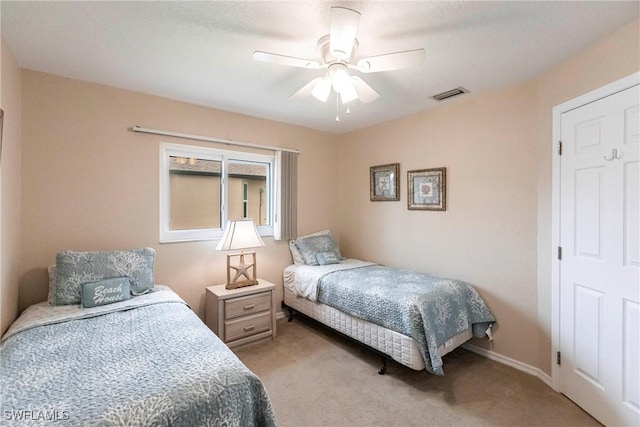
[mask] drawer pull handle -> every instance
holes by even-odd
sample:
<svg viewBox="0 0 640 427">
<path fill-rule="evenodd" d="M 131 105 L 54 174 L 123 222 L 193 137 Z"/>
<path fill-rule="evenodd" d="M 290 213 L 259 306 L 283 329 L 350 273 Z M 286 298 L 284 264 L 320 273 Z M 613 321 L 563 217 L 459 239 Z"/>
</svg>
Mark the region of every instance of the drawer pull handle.
<svg viewBox="0 0 640 427">
<path fill-rule="evenodd" d="M 255 308 L 255 303 L 251 304 L 248 304 L 243 307 L 244 309 L 245 310 L 249 310 Z"/>
<path fill-rule="evenodd" d="M 247 332 L 252 330 L 255 329 L 255 325 L 252 325 L 244 327 L 244 331 Z"/>
</svg>

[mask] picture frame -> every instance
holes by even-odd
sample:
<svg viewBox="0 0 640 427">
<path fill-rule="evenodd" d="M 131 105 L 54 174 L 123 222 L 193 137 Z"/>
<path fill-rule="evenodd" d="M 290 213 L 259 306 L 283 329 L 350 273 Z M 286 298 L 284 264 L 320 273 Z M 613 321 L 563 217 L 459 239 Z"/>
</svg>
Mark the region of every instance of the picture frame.
<svg viewBox="0 0 640 427">
<path fill-rule="evenodd" d="M 370 201 L 397 201 L 400 199 L 399 188 L 399 163 L 395 163 L 393 164 L 380 165 L 370 167 Z"/>
<path fill-rule="evenodd" d="M 446 211 L 446 167 L 440 168 L 435 168 L 407 171 L 408 180 L 407 184 L 408 190 L 408 210 L 421 210 Z"/>
</svg>

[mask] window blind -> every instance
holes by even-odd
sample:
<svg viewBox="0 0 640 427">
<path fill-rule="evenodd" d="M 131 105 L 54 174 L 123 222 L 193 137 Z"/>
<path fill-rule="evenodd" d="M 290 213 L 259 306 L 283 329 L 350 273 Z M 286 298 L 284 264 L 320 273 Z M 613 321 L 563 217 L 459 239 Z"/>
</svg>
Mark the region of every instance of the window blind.
<svg viewBox="0 0 640 427">
<path fill-rule="evenodd" d="M 287 151 L 276 151 L 276 216 L 274 226 L 274 240 L 288 240 L 297 238 L 297 167 L 298 153 Z"/>
</svg>

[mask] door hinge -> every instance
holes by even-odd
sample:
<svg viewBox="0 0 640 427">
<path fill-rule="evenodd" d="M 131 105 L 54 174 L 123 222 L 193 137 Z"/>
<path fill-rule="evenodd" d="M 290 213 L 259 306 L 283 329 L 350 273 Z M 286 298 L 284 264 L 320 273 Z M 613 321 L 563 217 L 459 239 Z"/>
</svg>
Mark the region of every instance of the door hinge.
<svg viewBox="0 0 640 427">
<path fill-rule="evenodd" d="M 561 365 L 561 353 L 559 350 L 557 353 L 557 358 L 556 358 L 557 360 L 556 361 L 557 365 Z"/>
<path fill-rule="evenodd" d="M 561 157 L 563 151 L 562 142 L 563 141 L 559 141 L 558 144 L 558 153 Z"/>
<path fill-rule="evenodd" d="M 558 260 L 562 260 L 562 247 L 558 247 L 558 252 L 557 256 Z"/>
</svg>

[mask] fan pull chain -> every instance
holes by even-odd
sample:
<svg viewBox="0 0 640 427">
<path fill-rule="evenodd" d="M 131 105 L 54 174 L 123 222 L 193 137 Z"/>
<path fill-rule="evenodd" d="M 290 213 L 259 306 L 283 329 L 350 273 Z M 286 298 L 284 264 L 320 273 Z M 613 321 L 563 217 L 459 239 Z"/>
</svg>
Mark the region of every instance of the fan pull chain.
<svg viewBox="0 0 640 427">
<path fill-rule="evenodd" d="M 339 114 L 339 94 L 336 94 L 336 122 L 338 122 L 340 121 Z"/>
</svg>

